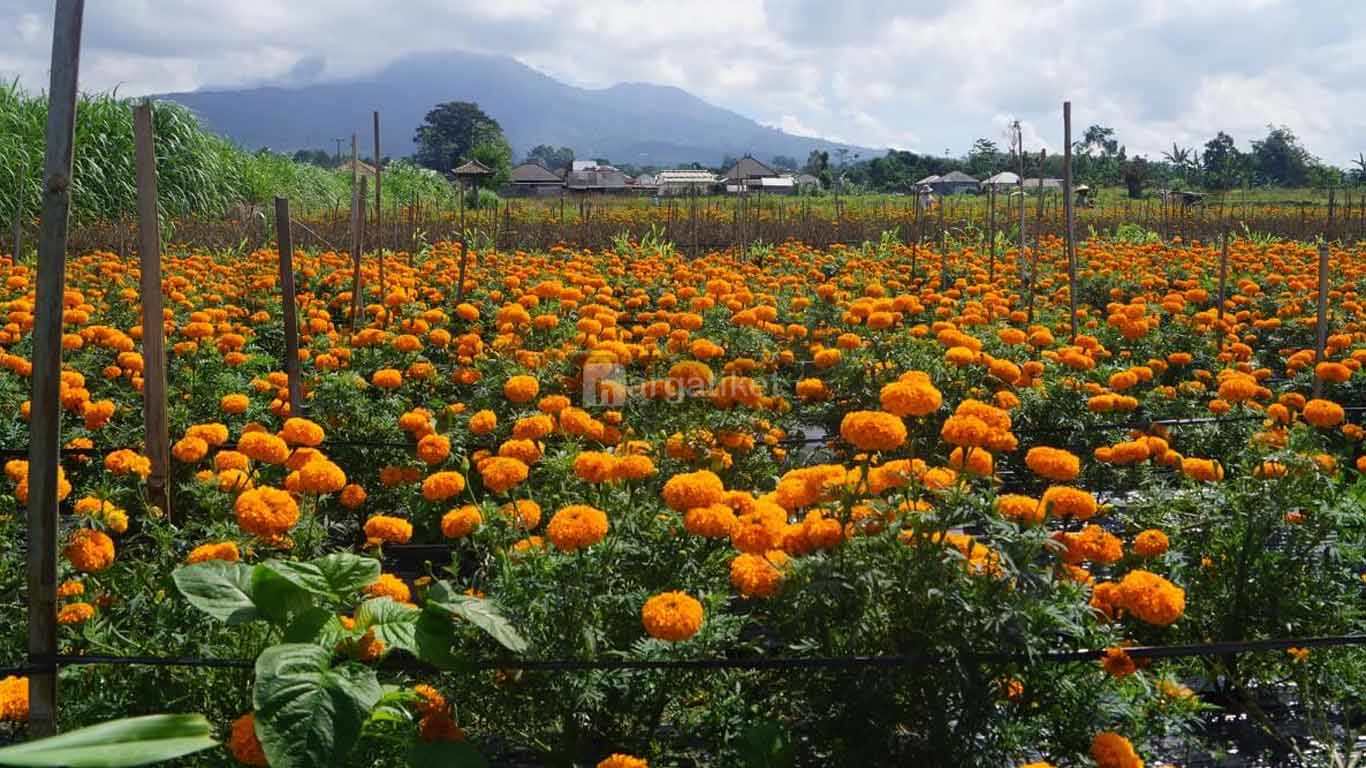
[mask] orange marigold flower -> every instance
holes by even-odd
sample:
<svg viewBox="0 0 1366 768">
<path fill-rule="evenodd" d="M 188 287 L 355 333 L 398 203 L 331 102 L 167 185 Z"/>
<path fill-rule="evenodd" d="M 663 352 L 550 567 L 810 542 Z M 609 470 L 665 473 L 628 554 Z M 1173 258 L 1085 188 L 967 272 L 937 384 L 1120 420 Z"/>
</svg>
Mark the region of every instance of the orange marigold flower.
<svg viewBox="0 0 1366 768">
<path fill-rule="evenodd" d="M 59 624 L 66 625 L 84 623 L 95 616 L 95 608 L 91 604 L 84 602 L 73 602 L 62 607 L 58 613 L 57 620 Z"/>
<path fill-rule="evenodd" d="M 242 434 L 237 443 L 237 451 L 254 460 L 273 465 L 282 465 L 287 461 L 290 455 L 289 447 L 283 439 L 265 432 L 253 431 Z"/>
<path fill-rule="evenodd" d="M 943 398 L 939 390 L 927 381 L 896 381 L 883 386 L 880 392 L 880 401 L 882 409 L 898 417 L 920 417 L 932 413 L 941 407 Z"/>
<path fill-rule="evenodd" d="M 841 421 L 840 434 L 843 439 L 861 450 L 870 451 L 892 451 L 904 444 L 907 437 L 907 430 L 903 421 L 898 416 L 882 411 L 855 411 L 845 415 Z"/>
<path fill-rule="evenodd" d="M 300 417 L 291 417 L 285 421 L 281 436 L 289 446 L 299 446 L 316 447 L 324 441 L 325 433 L 322 427 L 314 422 Z"/>
<path fill-rule="evenodd" d="M 529 402 L 539 394 L 539 384 L 534 377 L 527 375 L 517 375 L 511 377 L 504 383 L 503 394 L 511 403 L 520 404 Z"/>
<path fill-rule="evenodd" d="M 542 516 L 542 509 L 538 503 L 529 499 L 515 499 L 500 506 L 500 512 L 506 517 L 514 521 L 515 525 L 525 530 L 535 529 L 540 523 Z"/>
<path fill-rule="evenodd" d="M 786 553 L 774 552 L 767 555 L 741 553 L 732 560 L 730 566 L 730 583 L 741 596 L 748 598 L 769 598 L 777 594 L 782 586 L 784 575 L 779 566 L 786 561 Z"/>
<path fill-rule="evenodd" d="M 347 477 L 341 468 L 329 460 L 325 459 L 317 459 L 308 463 L 298 471 L 300 490 L 307 493 L 320 495 L 339 492 L 347 485 Z"/>
<path fill-rule="evenodd" d="M 395 369 L 387 368 L 376 371 L 372 376 L 371 381 L 373 385 L 381 389 L 392 390 L 399 388 L 403 382 L 403 377 L 401 372 Z"/>
<path fill-rule="evenodd" d="M 725 492 L 724 486 L 720 478 L 709 470 L 700 470 L 689 473 L 681 473 L 673 476 L 666 482 L 662 490 L 663 499 L 670 508 L 678 512 L 721 502 Z"/>
<path fill-rule="evenodd" d="M 469 429 L 472 434 L 479 435 L 484 435 L 493 432 L 497 425 L 497 416 L 493 411 L 485 409 L 479 411 L 472 415 L 469 421 Z"/>
<path fill-rule="evenodd" d="M 596 764 L 596 768 L 649 768 L 647 761 L 643 759 L 621 753 L 614 753 Z"/>
<path fill-rule="evenodd" d="M 85 573 L 95 573 L 105 570 L 114 562 L 115 556 L 114 544 L 111 538 L 101 531 L 87 528 L 78 528 L 72 534 L 66 546 L 63 550 L 63 554 L 76 570 Z"/>
<path fill-rule="evenodd" d="M 1093 495 L 1087 491 L 1067 486 L 1050 486 L 1044 493 L 1040 503 L 1047 512 L 1059 517 L 1072 518 L 1083 521 L 1094 517 L 1098 509 L 1098 505 Z"/>
<path fill-rule="evenodd" d="M 149 475 L 151 470 L 150 459 L 135 452 L 127 449 L 119 449 L 106 455 L 104 463 L 105 467 L 112 475 L 125 475 L 134 474 L 144 479 Z"/>
<path fill-rule="evenodd" d="M 209 446 L 205 441 L 197 437 L 184 437 L 172 445 L 171 454 L 178 461 L 184 463 L 195 463 L 203 459 L 208 454 Z"/>
<path fill-rule="evenodd" d="M 8 676 L 0 679 L 0 722 L 7 721 L 21 723 L 26 722 L 29 717 L 29 681 L 27 677 Z"/>
<path fill-rule="evenodd" d="M 686 640 L 698 633 L 703 621 L 703 607 L 699 601 L 683 592 L 673 591 L 653 596 L 644 603 L 642 610 L 642 623 L 647 633 L 653 638 L 674 642 Z"/>
<path fill-rule="evenodd" d="M 219 560 L 229 562 L 239 562 L 240 554 L 236 543 L 231 541 L 223 541 L 225 542 L 209 543 L 197 546 L 189 554 L 186 560 L 187 565 L 213 560 Z"/>
<path fill-rule="evenodd" d="M 449 511 L 441 518 L 441 528 L 443 536 L 452 539 L 464 538 L 474 532 L 483 522 L 482 512 L 475 505 L 465 505 Z"/>
<path fill-rule="evenodd" d="M 1016 494 L 1006 494 L 997 497 L 995 505 L 998 513 L 1003 517 L 1026 525 L 1030 525 L 1042 523 L 1046 514 L 1046 507 L 1033 497 Z"/>
<path fill-rule="evenodd" d="M 1122 678 L 1136 672 L 1138 667 L 1133 660 L 1122 647 L 1111 647 L 1106 649 L 1100 663 L 1103 669 L 1114 678 Z"/>
<path fill-rule="evenodd" d="M 367 541 L 379 543 L 406 543 L 411 539 L 413 532 L 413 526 L 409 521 L 393 516 L 375 515 L 366 520 L 364 527 L 364 531 Z"/>
<path fill-rule="evenodd" d="M 235 502 L 235 514 L 238 525 L 245 531 L 262 538 L 272 538 L 280 536 L 287 532 L 298 522 L 299 510 L 294 498 L 285 491 L 266 486 L 242 491 Z"/>
<path fill-rule="evenodd" d="M 1125 738 L 1117 733 L 1106 731 L 1097 734 L 1093 739 L 1089 753 L 1091 757 L 1096 763 L 1098 768 L 1143 768 L 1144 764 L 1135 751 L 1131 743 Z"/>
<path fill-rule="evenodd" d="M 262 746 L 256 736 L 254 729 L 254 713 L 248 712 L 233 721 L 228 742 L 228 749 L 236 761 L 244 765 L 261 767 L 268 766 L 268 762 Z"/>
<path fill-rule="evenodd" d="M 518 485 L 527 479 L 529 472 L 528 466 L 518 459 L 499 456 L 488 459 L 478 464 L 478 468 L 484 487 L 495 494 L 503 493 Z"/>
<path fill-rule="evenodd" d="M 467 486 L 464 476 L 455 471 L 444 471 L 432 474 L 425 479 L 422 484 L 422 495 L 427 501 L 438 502 L 449 499 L 463 492 Z"/>
<path fill-rule="evenodd" d="M 1312 399 L 1305 404 L 1303 411 L 1303 416 L 1308 423 L 1319 428 L 1332 428 L 1342 423 L 1345 417 L 1344 409 L 1336 403 L 1325 399 Z"/>
<path fill-rule="evenodd" d="M 721 503 L 717 503 L 690 509 L 684 514 L 684 529 L 691 534 L 708 538 L 728 538 L 738 519 L 731 507 Z"/>
<path fill-rule="evenodd" d="M 62 582 L 57 591 L 58 598 L 63 599 L 79 596 L 84 594 L 85 590 L 83 582 L 73 579 L 69 579 Z"/>
<path fill-rule="evenodd" d="M 373 597 L 389 597 L 397 602 L 404 603 L 410 602 L 411 596 L 410 589 L 403 580 L 389 573 L 381 573 L 377 580 L 366 586 L 364 591 Z"/>
<path fill-rule="evenodd" d="M 575 551 L 600 542 L 605 536 L 609 527 L 607 516 L 602 511 L 588 505 L 569 505 L 559 510 L 551 519 L 546 530 L 546 536 L 556 548 L 565 551 Z"/>
<path fill-rule="evenodd" d="M 1144 570 L 1135 570 L 1128 573 L 1118 585 L 1117 604 L 1130 614 L 1147 623 L 1157 626 L 1168 626 L 1180 618 L 1185 609 L 1185 594 L 1183 590 L 1162 577 Z"/>
<path fill-rule="evenodd" d="M 1169 550 L 1169 539 L 1165 533 L 1156 529 L 1149 529 L 1141 532 L 1135 537 L 1133 548 L 1134 553 L 1145 558 L 1159 557 Z"/>
<path fill-rule="evenodd" d="M 442 463 L 451 455 L 451 443 L 448 437 L 435 433 L 424 435 L 419 441 L 416 450 L 419 458 L 429 465 L 436 465 Z"/>
<path fill-rule="evenodd" d="M 1080 459 L 1075 455 L 1065 450 L 1044 446 L 1036 446 L 1028 451 L 1025 458 L 1026 464 L 1031 470 L 1043 478 L 1057 482 L 1069 482 L 1075 479 L 1080 473 Z"/>
<path fill-rule="evenodd" d="M 220 408 L 225 414 L 234 415 L 239 415 L 245 413 L 248 409 L 250 405 L 250 401 L 247 395 L 236 393 L 223 396 L 220 401 Z"/>
<path fill-rule="evenodd" d="M 1224 477 L 1223 467 L 1217 460 L 1189 457 L 1181 459 L 1181 472 L 1194 480 L 1206 482 L 1216 482 Z"/>
<path fill-rule="evenodd" d="M 367 499 L 367 494 L 365 490 L 362 486 L 355 484 L 348 484 L 342 490 L 338 497 L 341 504 L 348 509 L 355 509 L 362 505 Z"/>
</svg>

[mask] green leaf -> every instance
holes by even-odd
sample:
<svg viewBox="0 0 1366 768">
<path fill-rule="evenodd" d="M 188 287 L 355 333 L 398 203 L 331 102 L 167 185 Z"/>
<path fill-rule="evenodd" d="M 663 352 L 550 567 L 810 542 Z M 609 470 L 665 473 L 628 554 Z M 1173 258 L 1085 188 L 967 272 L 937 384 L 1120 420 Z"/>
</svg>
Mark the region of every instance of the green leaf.
<svg viewBox="0 0 1366 768">
<path fill-rule="evenodd" d="M 488 600 L 456 593 L 446 582 L 436 582 L 428 591 L 428 604 L 436 606 L 470 622 L 508 649 L 516 653 L 527 651 L 528 645 L 508 620 L 500 613 L 496 604 Z"/>
<path fill-rule="evenodd" d="M 793 746 L 786 732 L 780 723 L 770 720 L 764 720 L 751 726 L 741 733 L 737 740 L 737 750 L 745 768 L 790 768 L 794 762 L 794 753 Z"/>
<path fill-rule="evenodd" d="M 0 748 L 0 766 L 66 766 L 70 768 L 116 768 L 160 762 L 214 747 L 219 743 L 211 737 L 210 724 L 201 714 L 187 715 L 155 715 L 120 719 L 80 729 L 56 736 Z"/>
<path fill-rule="evenodd" d="M 288 581 L 312 594 L 339 602 L 349 602 L 358 592 L 378 578 L 382 569 L 378 560 L 347 553 L 335 553 L 311 561 L 303 562 L 272 560 L 264 565 Z"/>
<path fill-rule="evenodd" d="M 231 625 L 241 624 L 258 619 L 261 615 L 253 598 L 252 585 L 252 567 L 241 563 L 231 563 L 214 560 L 182 567 L 173 572 L 173 580 L 178 590 L 192 605 L 219 620 Z"/>
<path fill-rule="evenodd" d="M 257 565 L 253 571 L 251 590 L 261 615 L 278 625 L 287 626 L 297 617 L 314 608 L 312 596 L 305 590 L 297 586 L 266 565 Z"/>
<path fill-rule="evenodd" d="M 324 608 L 313 607 L 297 615 L 285 630 L 283 640 L 287 643 L 308 643 L 332 650 L 349 634 L 336 614 Z"/>
<path fill-rule="evenodd" d="M 356 630 L 362 633 L 372 628 L 375 630 L 375 636 L 389 648 L 398 648 L 417 654 L 416 627 L 422 612 L 414 606 L 399 603 L 388 597 L 380 597 L 363 602 L 355 612 Z"/>
<path fill-rule="evenodd" d="M 433 766 L 441 766 L 445 768 L 487 768 L 488 763 L 474 747 L 465 742 L 425 742 L 418 740 L 410 748 L 407 755 L 408 765 L 414 768 L 429 768 Z"/>
<path fill-rule="evenodd" d="M 444 670 L 457 669 L 461 664 L 461 659 L 452 653 L 451 649 L 455 636 L 455 626 L 451 613 L 445 610 L 430 604 L 421 611 L 414 628 L 415 654 L 422 660 Z"/>
<path fill-rule="evenodd" d="M 253 701 L 256 714 L 256 732 L 272 768 L 307 768 L 324 765 L 341 765 L 358 740 L 362 726 L 382 694 L 374 670 L 354 663 L 330 667 L 331 651 L 310 644 L 283 644 L 267 648 L 257 660 Z"/>
</svg>

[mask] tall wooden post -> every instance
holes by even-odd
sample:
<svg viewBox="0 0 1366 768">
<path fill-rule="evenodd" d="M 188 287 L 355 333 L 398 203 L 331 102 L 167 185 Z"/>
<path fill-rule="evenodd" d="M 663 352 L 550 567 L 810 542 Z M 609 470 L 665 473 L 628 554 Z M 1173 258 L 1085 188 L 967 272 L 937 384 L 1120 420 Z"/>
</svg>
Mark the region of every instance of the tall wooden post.
<svg viewBox="0 0 1366 768">
<path fill-rule="evenodd" d="M 275 201 L 280 275 L 282 294 L 282 308 L 285 348 L 284 368 L 287 375 L 291 415 L 300 417 L 303 413 L 303 406 L 300 373 L 299 346 L 295 278 L 293 266 L 293 250 L 291 224 L 288 198 L 276 196 Z"/>
<path fill-rule="evenodd" d="M 381 239 L 383 235 L 382 222 L 382 199 L 381 195 L 382 185 L 381 179 L 382 175 L 380 148 L 380 136 L 379 113 L 376 109 L 373 113 L 373 156 L 375 171 L 375 223 L 373 240 L 378 260 L 378 274 L 380 290 L 381 303 L 385 308 L 385 313 L 381 317 L 383 323 L 387 325 L 387 290 L 384 253 Z"/>
<path fill-rule="evenodd" d="M 1074 344 L 1077 336 L 1077 268 L 1075 251 L 1072 188 L 1072 158 L 1071 105 L 1069 100 L 1063 103 L 1064 129 L 1064 188 L 1065 244 L 1067 259 L 1069 287 L 1070 331 Z"/>
<path fill-rule="evenodd" d="M 366 178 L 361 175 L 358 186 L 353 190 L 352 230 L 351 240 L 353 268 L 351 326 L 353 332 L 357 327 L 363 313 L 362 286 L 363 220 L 366 203 L 368 199 L 366 191 Z"/>
<path fill-rule="evenodd" d="M 146 100 L 133 109 L 134 126 L 142 311 L 142 351 L 144 360 L 143 401 L 146 454 L 150 461 L 151 471 L 146 480 L 149 504 L 161 508 L 169 520 L 174 518 L 169 484 L 169 439 L 168 435 L 166 366 L 156 160 L 154 146 L 152 105 Z"/>
<path fill-rule="evenodd" d="M 60 461 L 60 379 L 65 257 L 71 189 L 75 116 L 84 0 L 66 0 L 56 4 L 52 46 L 42 208 L 33 332 L 29 467 L 27 597 L 29 663 L 42 668 L 29 676 L 29 734 L 34 737 L 48 736 L 56 731 L 57 680 L 55 658 L 57 647 L 56 619 L 58 504 L 57 492 Z"/>
<path fill-rule="evenodd" d="M 996 256 L 996 242 L 994 226 L 995 192 L 996 184 L 992 183 L 988 188 L 987 240 L 990 251 L 989 260 L 989 284 L 994 285 L 994 279 Z"/>
<path fill-rule="evenodd" d="M 945 205 L 947 197 L 940 202 L 938 217 L 938 248 L 940 252 L 940 290 L 947 290 L 949 278 L 948 269 L 948 259 L 947 236 L 945 221 Z"/>
<path fill-rule="evenodd" d="M 1327 307 L 1329 272 L 1330 249 L 1327 241 L 1319 243 L 1317 306 L 1316 338 L 1315 347 L 1315 360 L 1316 364 L 1325 360 L 1326 345 L 1328 332 Z M 1321 396 L 1323 392 L 1323 382 L 1316 374 L 1313 385 L 1313 394 L 1316 398 Z"/>
<path fill-rule="evenodd" d="M 1226 287 L 1229 251 L 1229 232 L 1226 224 L 1221 237 L 1221 249 L 1216 318 L 1222 329 L 1222 324 L 1226 298 Z"/>
<path fill-rule="evenodd" d="M 1017 121 L 1016 126 L 1018 174 L 1019 178 L 1018 185 L 1020 197 L 1019 214 L 1019 248 L 1017 262 L 1017 268 L 1021 284 L 1027 283 L 1027 270 L 1026 249 L 1027 245 L 1026 206 L 1024 176 L 1025 171 L 1022 129 Z"/>
</svg>

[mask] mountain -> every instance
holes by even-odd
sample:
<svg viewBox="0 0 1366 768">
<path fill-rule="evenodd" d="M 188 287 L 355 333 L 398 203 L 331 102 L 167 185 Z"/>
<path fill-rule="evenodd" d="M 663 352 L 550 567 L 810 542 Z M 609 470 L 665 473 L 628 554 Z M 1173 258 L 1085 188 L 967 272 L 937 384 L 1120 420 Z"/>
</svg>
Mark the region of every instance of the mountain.
<svg viewBox="0 0 1366 768">
<path fill-rule="evenodd" d="M 267 147 L 280 152 L 320 148 L 335 150 L 335 139 L 343 137 L 343 153 L 352 131 L 358 134 L 361 154 L 372 154 L 371 111 L 381 111 L 382 154 L 398 157 L 414 153 L 413 134 L 429 109 L 444 101 L 474 101 L 500 123 L 518 158 L 535 145 L 571 146 L 579 158 L 605 157 L 615 162 L 639 165 L 718 164 L 724 156 L 749 153 L 765 161 L 778 154 L 804 160 L 812 148 L 833 152 L 842 146 L 867 158 L 883 151 L 791 135 L 705 101 L 679 88 L 640 83 L 624 83 L 597 90 L 569 86 L 508 57 L 458 52 L 407 55 L 371 76 L 345 81 L 172 93 L 157 97 L 181 103 L 196 112 L 207 126 L 249 149 Z"/>
</svg>

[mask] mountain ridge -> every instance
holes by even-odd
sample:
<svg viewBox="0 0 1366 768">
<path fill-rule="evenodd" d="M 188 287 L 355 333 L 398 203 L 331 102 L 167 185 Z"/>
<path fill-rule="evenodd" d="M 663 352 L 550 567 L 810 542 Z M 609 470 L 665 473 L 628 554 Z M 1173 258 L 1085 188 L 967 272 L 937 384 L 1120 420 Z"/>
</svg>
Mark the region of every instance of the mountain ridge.
<svg viewBox="0 0 1366 768">
<path fill-rule="evenodd" d="M 381 153 L 399 158 L 414 153 L 413 134 L 429 109 L 445 101 L 473 101 L 500 122 L 518 158 L 537 143 L 572 147 L 578 157 L 605 157 L 614 162 L 639 165 L 716 164 L 724 157 L 749 153 L 767 162 L 773 155 L 786 155 L 802 161 L 813 148 L 833 152 L 842 147 L 869 157 L 885 151 L 782 132 L 677 87 L 633 81 L 593 89 L 569 85 L 509 57 L 458 51 L 414 53 L 395 60 L 372 75 L 327 82 L 266 84 L 234 89 L 222 87 L 156 96 L 190 107 L 209 128 L 250 149 L 267 148 L 288 153 L 298 149 L 332 149 L 354 129 L 363 155 L 371 154 L 371 110 L 381 111 Z"/>
</svg>

